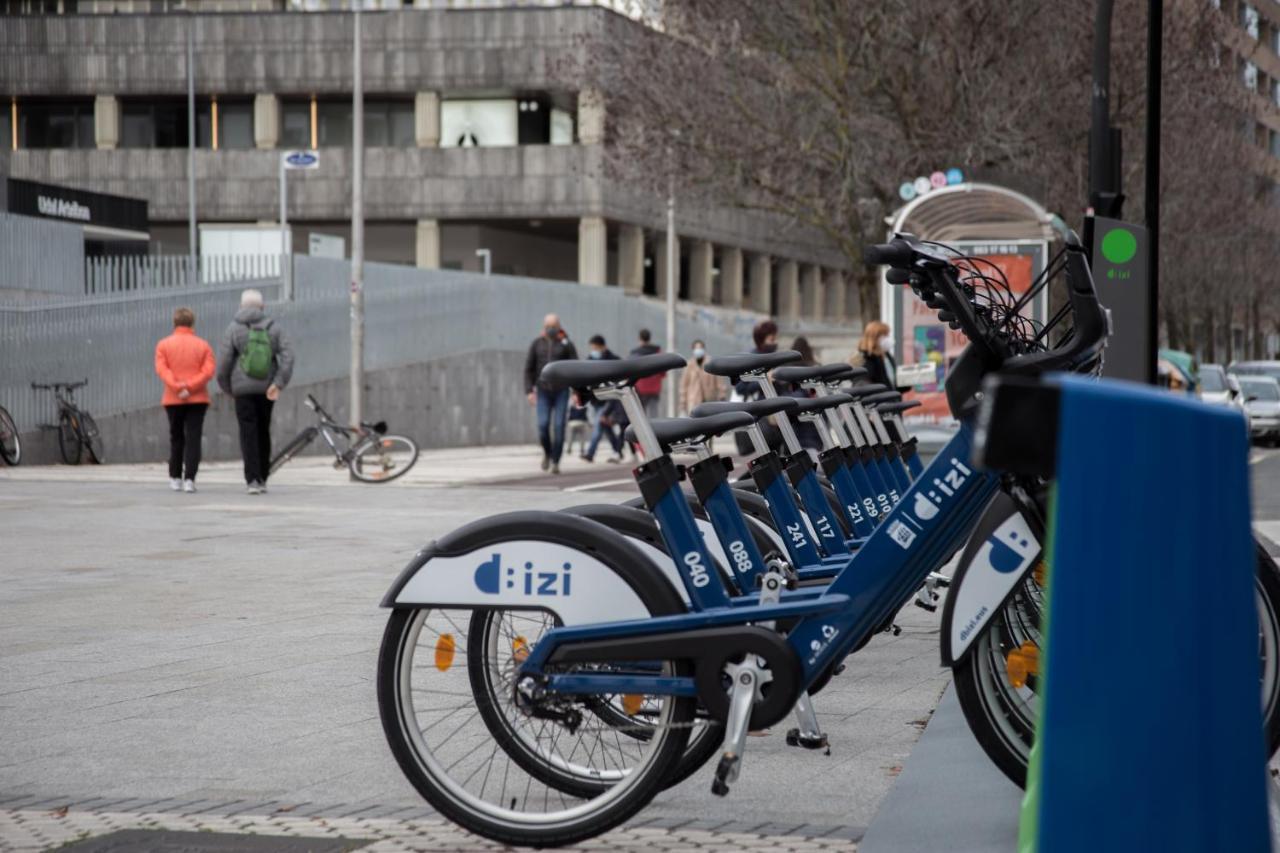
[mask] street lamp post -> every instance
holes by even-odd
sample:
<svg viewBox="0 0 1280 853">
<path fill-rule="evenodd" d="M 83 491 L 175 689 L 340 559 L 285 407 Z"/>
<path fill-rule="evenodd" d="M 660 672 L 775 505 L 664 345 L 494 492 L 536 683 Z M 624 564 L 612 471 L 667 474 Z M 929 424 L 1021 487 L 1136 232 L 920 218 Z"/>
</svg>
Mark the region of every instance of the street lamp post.
<svg viewBox="0 0 1280 853">
<path fill-rule="evenodd" d="M 666 216 L 666 315 L 666 344 L 669 352 L 676 352 L 676 301 L 678 285 L 677 278 L 675 217 L 674 173 L 669 176 Z M 674 387 L 674 377 L 667 390 L 666 413 L 668 417 L 675 417 L 677 413 L 677 393 Z"/>
<path fill-rule="evenodd" d="M 195 186 L 195 142 L 194 63 L 194 14 L 189 13 L 187 17 L 186 38 L 187 89 L 188 123 L 188 155 L 187 159 L 188 187 L 189 249 L 188 256 L 188 285 L 195 285 L 198 280 L 196 253 L 197 232 Z"/>
<path fill-rule="evenodd" d="M 364 325 L 363 264 L 364 259 L 363 206 L 363 142 L 362 45 L 360 3 L 354 5 L 353 92 L 352 240 L 352 274 L 350 288 L 350 420 L 353 426 L 358 426 L 363 418 Z"/>
</svg>

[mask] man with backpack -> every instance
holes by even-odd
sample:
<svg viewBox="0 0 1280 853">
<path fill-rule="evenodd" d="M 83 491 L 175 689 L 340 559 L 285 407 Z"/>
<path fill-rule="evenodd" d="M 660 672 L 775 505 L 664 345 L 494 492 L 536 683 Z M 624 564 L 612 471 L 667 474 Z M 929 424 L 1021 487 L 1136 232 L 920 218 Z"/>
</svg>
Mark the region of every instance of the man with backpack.
<svg viewBox="0 0 1280 853">
<path fill-rule="evenodd" d="M 248 495 L 265 493 L 270 461 L 270 421 L 273 405 L 291 378 L 294 358 L 292 347 L 278 325 L 264 314 L 264 298 L 259 290 L 249 289 L 242 292 L 239 310 L 224 334 L 219 348 L 217 380 L 220 389 L 234 398 Z"/>
</svg>

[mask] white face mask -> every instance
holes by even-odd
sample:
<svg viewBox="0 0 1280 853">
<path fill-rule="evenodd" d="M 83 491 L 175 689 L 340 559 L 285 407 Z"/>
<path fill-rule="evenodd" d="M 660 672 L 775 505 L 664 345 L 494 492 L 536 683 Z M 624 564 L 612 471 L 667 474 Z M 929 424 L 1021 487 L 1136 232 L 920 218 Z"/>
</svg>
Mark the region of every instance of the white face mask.
<svg viewBox="0 0 1280 853">
<path fill-rule="evenodd" d="M 891 352 L 893 347 L 893 341 L 892 337 L 888 335 L 884 335 L 879 338 L 877 343 L 879 348 L 883 351 L 887 352 Z"/>
<path fill-rule="evenodd" d="M 695 348 L 691 351 L 694 358 L 700 359 L 705 357 L 706 353 L 705 349 L 701 348 Z"/>
</svg>

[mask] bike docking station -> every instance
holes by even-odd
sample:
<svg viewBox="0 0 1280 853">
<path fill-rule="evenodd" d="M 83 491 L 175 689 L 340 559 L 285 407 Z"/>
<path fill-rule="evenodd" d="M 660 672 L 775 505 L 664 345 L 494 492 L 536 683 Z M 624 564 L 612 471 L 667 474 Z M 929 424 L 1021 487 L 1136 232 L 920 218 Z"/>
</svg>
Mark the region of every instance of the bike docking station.
<svg viewBox="0 0 1280 853">
<path fill-rule="evenodd" d="M 1258 697 L 1257 628 L 1246 430 L 1238 414 L 1137 384 L 1062 376 L 1043 383 L 997 380 L 988 385 L 986 423 L 1036 425 L 1018 435 L 980 432 L 977 462 L 1053 478 L 1046 623 L 1042 656 L 1043 700 L 1020 826 L 1019 850 L 1023 853 L 1065 851 L 1261 851 L 1271 849 L 1263 725 Z M 1212 455 L 1186 455 L 1186 447 L 1216 448 Z M 1026 413 L 1017 420 L 1001 420 L 1000 409 Z"/>
<path fill-rule="evenodd" d="M 1035 853 L 1066 851 L 1271 851 L 1266 748 L 1258 692 L 1258 632 L 1246 430 L 1238 415 L 1137 383 L 1056 375 L 1042 381 L 1004 376 L 988 380 L 976 433 L 974 462 L 983 467 L 1038 475 L 1054 482 L 1049 521 L 1047 606 L 1039 666 L 1040 715 L 1025 794 L 993 768 L 971 734 L 950 687 L 858 848 L 865 853 L 999 850 Z M 1186 447 L 1215 447 L 1214 454 L 1186 454 Z"/>
</svg>

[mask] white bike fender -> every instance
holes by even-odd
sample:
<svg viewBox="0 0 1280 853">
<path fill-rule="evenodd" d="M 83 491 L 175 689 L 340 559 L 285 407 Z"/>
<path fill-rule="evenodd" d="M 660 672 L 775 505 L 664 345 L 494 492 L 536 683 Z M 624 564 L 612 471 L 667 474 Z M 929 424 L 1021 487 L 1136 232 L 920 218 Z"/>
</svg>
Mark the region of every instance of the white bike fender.
<svg viewBox="0 0 1280 853">
<path fill-rule="evenodd" d="M 944 622 L 943 664 L 949 665 L 963 657 L 974 640 L 980 635 L 992 616 L 1030 570 L 1041 550 L 1040 544 L 1028 523 L 1021 513 L 1015 511 L 992 531 L 975 552 L 974 557 L 948 592 L 947 613 Z"/>
<path fill-rule="evenodd" d="M 483 546 L 464 554 L 429 557 L 404 583 L 394 598 L 394 606 L 418 605 L 440 607 L 545 609 L 555 614 L 565 626 L 649 618 L 649 612 L 631 587 L 610 567 L 581 550 L 561 544 L 529 539 L 514 539 Z"/>
</svg>

